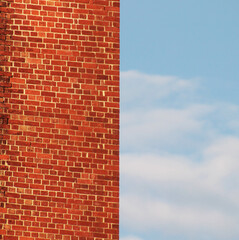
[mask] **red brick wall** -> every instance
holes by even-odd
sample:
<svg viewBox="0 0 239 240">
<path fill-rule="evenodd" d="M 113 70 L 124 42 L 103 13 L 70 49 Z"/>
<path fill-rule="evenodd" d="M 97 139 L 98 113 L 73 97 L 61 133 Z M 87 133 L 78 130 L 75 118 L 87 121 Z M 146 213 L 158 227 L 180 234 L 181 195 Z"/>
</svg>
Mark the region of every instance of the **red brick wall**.
<svg viewBox="0 0 239 240">
<path fill-rule="evenodd" d="M 11 65 L 9 61 L 10 51 L 9 53 L 10 47 L 10 41 L 8 25 L 9 25 L 9 13 L 10 15 L 9 3 L 6 1 L 1 1 L 0 4 L 0 239 L 3 239 L 2 235 L 6 233 L 5 228 L 7 221 L 5 215 L 7 212 L 7 184 L 8 178 L 5 173 L 8 171 L 8 162 L 9 158 L 6 154 L 7 147 L 7 138 L 8 120 L 9 118 L 7 106 L 7 100 L 9 97 L 9 93 L 8 89 L 11 87 L 10 80 L 11 75 L 9 71 L 9 66 Z"/>
<path fill-rule="evenodd" d="M 0 239 L 11 240 L 60 239 L 78 240 L 119 239 L 119 234 L 119 0 L 10 0 L 1 2 L 0 43 L 0 56 L 1 66 L 0 79 L 1 139 L 0 197 L 2 201 L 0 211 Z"/>
</svg>

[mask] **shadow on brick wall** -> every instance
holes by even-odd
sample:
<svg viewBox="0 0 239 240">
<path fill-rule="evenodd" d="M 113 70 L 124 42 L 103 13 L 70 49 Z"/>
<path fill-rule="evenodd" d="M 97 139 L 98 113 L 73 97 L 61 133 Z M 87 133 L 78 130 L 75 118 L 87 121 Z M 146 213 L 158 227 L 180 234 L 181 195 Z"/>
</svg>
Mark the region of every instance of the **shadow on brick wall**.
<svg viewBox="0 0 239 240">
<path fill-rule="evenodd" d="M 10 37 L 11 35 L 8 29 L 9 17 L 10 15 L 9 10 L 10 12 L 9 6 L 10 2 L 1 0 L 0 5 L 0 239 L 2 239 L 5 234 L 5 230 L 4 226 L 6 222 L 4 214 L 6 213 L 6 198 L 7 186 L 6 188 L 7 177 L 5 173 L 8 169 L 8 157 L 6 154 L 7 145 L 7 141 L 8 121 L 9 117 L 7 105 L 7 100 L 10 93 L 10 89 L 11 85 L 10 80 L 11 74 L 9 70 L 10 62 L 8 61 L 10 56 L 10 50 L 9 52 L 10 44 Z"/>
</svg>

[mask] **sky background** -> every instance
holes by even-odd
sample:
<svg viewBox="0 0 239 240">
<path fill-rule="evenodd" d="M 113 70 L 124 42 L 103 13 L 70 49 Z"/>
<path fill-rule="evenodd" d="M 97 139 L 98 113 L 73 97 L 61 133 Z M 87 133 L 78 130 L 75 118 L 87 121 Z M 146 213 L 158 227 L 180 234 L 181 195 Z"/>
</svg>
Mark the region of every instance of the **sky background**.
<svg viewBox="0 0 239 240">
<path fill-rule="evenodd" d="M 239 0 L 232 0 L 121 0 L 121 190 L 120 215 L 120 240 L 239 240 L 239 235 L 239 99 L 238 95 L 239 73 Z"/>
</svg>

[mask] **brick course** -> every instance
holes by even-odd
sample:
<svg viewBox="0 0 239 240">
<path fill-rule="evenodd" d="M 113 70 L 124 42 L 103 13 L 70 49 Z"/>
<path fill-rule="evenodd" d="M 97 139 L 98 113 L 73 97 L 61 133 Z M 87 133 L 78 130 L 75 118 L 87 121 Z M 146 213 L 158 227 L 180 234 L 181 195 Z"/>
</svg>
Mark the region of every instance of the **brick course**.
<svg viewBox="0 0 239 240">
<path fill-rule="evenodd" d="M 119 239 L 119 0 L 2 0 L 0 4 L 0 115 L 1 135 L 0 196 L 1 200 L 0 217 L 0 239 L 9 240 L 22 240 L 51 239 L 76 240 Z"/>
</svg>

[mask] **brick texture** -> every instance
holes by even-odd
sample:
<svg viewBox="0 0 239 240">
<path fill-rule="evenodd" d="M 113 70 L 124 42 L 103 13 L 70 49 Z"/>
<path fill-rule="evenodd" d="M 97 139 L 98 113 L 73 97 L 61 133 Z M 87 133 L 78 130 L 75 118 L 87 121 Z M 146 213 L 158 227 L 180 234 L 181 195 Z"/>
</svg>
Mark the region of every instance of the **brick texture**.
<svg viewBox="0 0 239 240">
<path fill-rule="evenodd" d="M 0 240 L 33 240 L 42 239 L 85 240 L 119 239 L 119 0 L 1 0 L 0 5 L 0 139 L 1 146 L 0 159 Z"/>
</svg>

